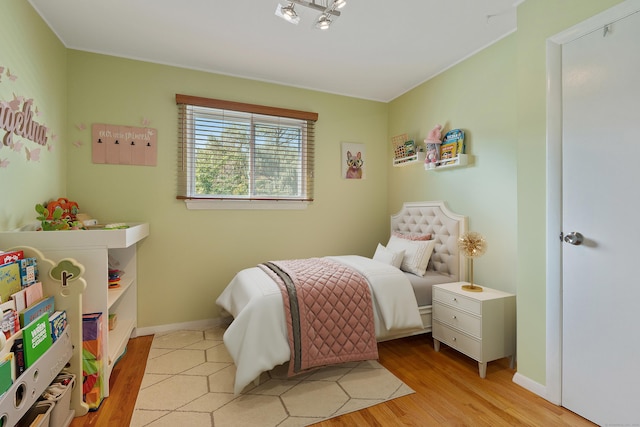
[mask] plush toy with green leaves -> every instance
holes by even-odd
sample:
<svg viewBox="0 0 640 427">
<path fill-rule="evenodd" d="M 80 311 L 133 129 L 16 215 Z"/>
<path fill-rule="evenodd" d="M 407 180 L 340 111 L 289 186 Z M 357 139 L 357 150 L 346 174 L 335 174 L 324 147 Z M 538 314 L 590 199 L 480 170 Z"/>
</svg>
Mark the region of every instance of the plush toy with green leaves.
<svg viewBox="0 0 640 427">
<path fill-rule="evenodd" d="M 64 211 L 60 206 L 56 206 L 51 213 L 45 204 L 36 204 L 35 209 L 38 214 L 37 219 L 41 221 L 42 226 L 42 230 L 47 231 L 63 230 L 76 229 L 80 229 L 82 225 L 79 221 L 72 221 L 66 218 L 63 218 Z"/>
</svg>

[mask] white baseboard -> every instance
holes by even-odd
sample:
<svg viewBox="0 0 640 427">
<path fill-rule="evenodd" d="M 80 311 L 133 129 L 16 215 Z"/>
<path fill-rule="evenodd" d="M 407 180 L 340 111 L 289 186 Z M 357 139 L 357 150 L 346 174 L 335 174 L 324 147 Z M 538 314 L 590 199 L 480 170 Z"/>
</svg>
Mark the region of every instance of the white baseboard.
<svg viewBox="0 0 640 427">
<path fill-rule="evenodd" d="M 550 402 L 557 405 L 561 404 L 559 402 L 555 402 L 547 397 L 547 390 L 546 386 L 534 381 L 527 377 L 519 373 L 516 373 L 512 380 L 515 383 Z"/>
<path fill-rule="evenodd" d="M 212 319 L 205 319 L 197 321 L 188 322 L 153 326 L 147 327 L 137 328 L 134 330 L 133 337 L 158 334 L 181 330 L 204 330 L 218 326 L 224 323 L 222 318 L 214 318 Z"/>
</svg>

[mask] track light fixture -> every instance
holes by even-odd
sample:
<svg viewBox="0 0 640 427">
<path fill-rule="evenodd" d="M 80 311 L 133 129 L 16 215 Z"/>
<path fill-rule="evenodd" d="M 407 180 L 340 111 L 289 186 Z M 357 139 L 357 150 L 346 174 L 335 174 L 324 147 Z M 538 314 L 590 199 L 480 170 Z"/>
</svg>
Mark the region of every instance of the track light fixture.
<svg viewBox="0 0 640 427">
<path fill-rule="evenodd" d="M 299 5 L 313 9 L 321 12 L 321 13 L 316 20 L 315 27 L 322 30 L 328 29 L 335 18 L 340 16 L 341 12 L 337 9 L 342 9 L 346 4 L 346 0 L 313 0 L 309 1 L 301 0 L 288 0 L 288 4 L 285 6 L 278 4 L 275 14 L 280 17 L 296 25 L 300 22 L 300 18 L 295 10 L 295 5 Z"/>
<path fill-rule="evenodd" d="M 324 30 L 328 29 L 329 28 L 332 21 L 331 20 L 327 14 L 323 13 L 318 18 L 315 26 L 319 29 Z"/>
</svg>

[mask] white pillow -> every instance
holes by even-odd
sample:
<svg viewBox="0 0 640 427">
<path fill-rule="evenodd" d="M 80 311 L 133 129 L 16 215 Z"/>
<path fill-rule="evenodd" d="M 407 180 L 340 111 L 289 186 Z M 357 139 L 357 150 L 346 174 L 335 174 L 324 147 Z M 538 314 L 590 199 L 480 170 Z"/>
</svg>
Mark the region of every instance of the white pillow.
<svg viewBox="0 0 640 427">
<path fill-rule="evenodd" d="M 414 241 L 400 238 L 392 235 L 386 247 L 389 251 L 398 252 L 404 250 L 405 252 L 401 265 L 401 270 L 415 274 L 419 276 L 424 276 L 431 255 L 435 245 L 435 240 L 423 241 Z"/>
<path fill-rule="evenodd" d="M 406 252 L 403 250 L 396 252 L 390 250 L 386 248 L 382 245 L 378 244 L 377 248 L 373 257 L 374 260 L 389 264 L 397 268 L 400 268 L 403 259 Z"/>
</svg>

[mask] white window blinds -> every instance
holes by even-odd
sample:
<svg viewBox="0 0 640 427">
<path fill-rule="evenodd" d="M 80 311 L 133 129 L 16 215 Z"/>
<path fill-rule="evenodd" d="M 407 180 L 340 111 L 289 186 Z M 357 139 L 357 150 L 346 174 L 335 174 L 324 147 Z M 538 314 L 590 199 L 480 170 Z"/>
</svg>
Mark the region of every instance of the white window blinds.
<svg viewBox="0 0 640 427">
<path fill-rule="evenodd" d="M 178 176 L 178 199 L 264 200 L 313 201 L 314 125 L 319 115 L 314 113 L 181 95 L 175 95 L 179 113 Z"/>
</svg>

